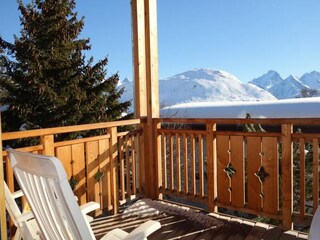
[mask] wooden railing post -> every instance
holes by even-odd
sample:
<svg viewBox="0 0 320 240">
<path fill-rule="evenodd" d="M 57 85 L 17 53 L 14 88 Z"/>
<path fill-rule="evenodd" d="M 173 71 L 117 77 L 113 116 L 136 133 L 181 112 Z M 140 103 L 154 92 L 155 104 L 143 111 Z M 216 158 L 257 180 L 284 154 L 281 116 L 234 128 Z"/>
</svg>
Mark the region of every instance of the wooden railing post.
<svg viewBox="0 0 320 240">
<path fill-rule="evenodd" d="M 0 227 L 1 233 L 1 239 L 3 240 L 7 240 L 7 234 L 6 215 L 5 203 L 4 192 L 4 169 L 3 164 L 2 145 L 2 137 L 1 118 L 1 112 L 0 114 L 0 151 L 1 149 L 0 156 L 0 162 L 1 160 L 0 167 L 0 216 L 1 216 L 0 220 L 1 228 Z"/>
<path fill-rule="evenodd" d="M 54 136 L 52 135 L 43 135 L 45 136 L 41 136 L 41 143 L 43 146 L 43 152 L 42 152 L 44 155 L 55 156 L 54 143 Z"/>
<path fill-rule="evenodd" d="M 216 131 L 216 124 L 215 124 L 210 123 L 206 125 L 206 137 L 207 159 L 208 191 L 208 205 L 209 211 L 214 212 L 218 211 L 217 210 L 217 206 L 215 205 L 215 201 L 217 197 L 217 166 L 216 145 L 216 139 L 213 135 L 213 131 Z"/>
<path fill-rule="evenodd" d="M 156 162 L 155 166 L 156 168 L 155 174 L 156 172 L 156 179 L 157 183 L 156 196 L 157 197 L 161 199 L 162 197 L 162 193 L 160 196 L 160 189 L 162 186 L 162 173 L 161 154 L 161 136 L 156 132 L 161 128 L 161 124 L 155 121 L 153 123 L 154 128 L 153 130 L 154 138 L 154 142 L 155 156 Z"/>
<path fill-rule="evenodd" d="M 145 182 L 142 182 L 142 190 L 144 190 L 145 196 L 153 199 L 157 198 L 157 183 L 156 172 L 157 165 L 156 161 L 154 137 L 153 138 L 154 128 L 152 125 L 152 118 L 159 118 L 159 98 L 158 75 L 158 56 L 157 33 L 157 0 L 131 0 L 132 17 L 133 49 L 134 83 L 134 90 L 135 94 L 134 98 L 135 108 L 135 118 L 142 118 L 146 117 L 146 122 L 144 126 L 143 140 L 144 152 L 144 162 L 142 162 L 143 170 L 145 173 Z"/>
<path fill-rule="evenodd" d="M 118 155 L 118 150 L 117 131 L 117 127 L 113 127 L 108 129 L 108 133 L 110 134 L 110 162 L 111 178 L 110 176 L 111 182 L 111 199 L 113 206 L 113 214 L 114 214 L 118 213 L 119 209 L 119 200 L 118 202 L 119 195 L 118 197 L 119 192 L 118 175 L 117 163 Z"/>
<path fill-rule="evenodd" d="M 281 128 L 282 130 L 282 174 L 281 172 L 282 180 L 282 225 L 283 229 L 287 230 L 291 230 L 293 226 L 292 220 L 293 204 L 293 146 L 292 142 L 291 135 L 293 131 L 293 124 L 282 124 Z"/>
</svg>

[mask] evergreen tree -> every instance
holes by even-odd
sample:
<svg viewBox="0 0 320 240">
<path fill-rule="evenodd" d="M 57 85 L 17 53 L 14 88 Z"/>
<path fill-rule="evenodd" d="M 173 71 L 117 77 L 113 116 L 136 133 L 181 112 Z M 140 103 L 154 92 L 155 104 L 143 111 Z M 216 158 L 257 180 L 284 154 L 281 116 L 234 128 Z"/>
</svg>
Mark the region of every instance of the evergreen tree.
<svg viewBox="0 0 320 240">
<path fill-rule="evenodd" d="M 5 130 L 9 131 L 18 130 L 22 123 L 29 129 L 71 125 L 114 120 L 119 119 L 124 112 L 129 108 L 130 102 L 119 103 L 119 99 L 124 90 L 118 90 L 117 85 L 119 78 L 118 73 L 107 78 L 106 67 L 109 59 L 106 58 L 95 63 L 92 57 L 87 59 L 83 52 L 91 49 L 89 39 L 78 39 L 84 25 L 84 18 L 78 19 L 77 14 L 74 10 L 76 5 L 75 0 L 33 0 L 31 4 L 24 5 L 21 0 L 17 0 L 21 14 L 20 20 L 22 28 L 20 37 L 14 36 L 14 43 L 9 43 L 0 37 L 0 49 L 4 50 L 0 53 L 1 65 L 1 80 L 0 84 L 1 92 L 0 105 L 9 105 L 9 109 L 3 114 Z"/>
</svg>

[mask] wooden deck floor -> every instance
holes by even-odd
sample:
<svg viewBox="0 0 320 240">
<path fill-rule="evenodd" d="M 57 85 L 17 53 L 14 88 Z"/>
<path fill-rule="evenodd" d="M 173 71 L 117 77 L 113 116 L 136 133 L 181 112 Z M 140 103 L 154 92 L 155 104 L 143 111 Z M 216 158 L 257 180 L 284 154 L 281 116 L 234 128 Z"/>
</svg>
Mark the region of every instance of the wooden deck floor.
<svg viewBox="0 0 320 240">
<path fill-rule="evenodd" d="M 90 224 L 98 240 L 100 238 L 109 231 L 115 228 L 121 228 L 127 232 L 131 231 L 140 224 L 150 219 L 160 221 L 161 225 L 161 229 L 149 236 L 149 240 L 178 239 L 189 240 L 194 239 L 201 240 L 199 239 L 228 240 L 236 240 L 240 239 L 253 240 L 257 239 L 272 240 L 276 240 L 307 239 L 308 235 L 300 232 L 292 231 L 287 231 L 285 232 L 280 228 L 266 224 L 256 222 L 220 214 L 210 214 L 210 216 L 219 220 L 222 222 L 222 226 L 206 226 L 182 216 L 174 215 L 163 212 L 154 216 L 135 216 L 125 217 L 121 214 L 110 216 L 98 217 Z"/>
</svg>

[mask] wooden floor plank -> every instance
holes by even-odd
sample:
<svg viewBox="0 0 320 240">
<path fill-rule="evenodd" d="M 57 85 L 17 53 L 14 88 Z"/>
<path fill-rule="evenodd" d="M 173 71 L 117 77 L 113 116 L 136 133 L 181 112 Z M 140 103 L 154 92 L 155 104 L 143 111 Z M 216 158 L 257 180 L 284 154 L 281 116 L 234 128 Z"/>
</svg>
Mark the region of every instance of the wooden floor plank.
<svg viewBox="0 0 320 240">
<path fill-rule="evenodd" d="M 266 240 L 275 240 L 279 239 L 283 232 L 284 231 L 280 228 L 276 227 L 270 227 L 265 233 L 263 236 L 263 239 Z"/>
<path fill-rule="evenodd" d="M 228 222 L 224 225 L 223 225 L 217 233 L 212 239 L 217 240 L 225 240 L 229 239 L 232 234 L 235 234 L 240 224 L 241 223 L 233 222 Z"/>
<path fill-rule="evenodd" d="M 285 232 L 280 228 L 266 224 L 254 222 L 254 221 L 230 216 L 223 214 L 210 214 L 211 217 L 222 222 L 222 225 L 217 227 L 213 226 L 205 226 L 193 220 L 189 219 L 185 216 L 174 215 L 165 213 L 161 213 L 158 215 L 146 217 L 130 216 L 123 217 L 123 215 L 119 214 L 112 216 L 104 216 L 96 218 L 94 220 L 91 224 L 91 226 L 95 235 L 98 240 L 109 231 L 115 228 L 120 228 L 128 232 L 130 232 L 138 226 L 149 219 L 153 219 L 159 221 L 161 224 L 161 228 L 149 236 L 147 240 L 175 240 L 177 239 L 188 240 L 258 240 L 262 239 L 267 240 L 297 240 L 307 239 L 308 235 L 300 232 L 292 231 L 287 231 Z"/>
<path fill-rule="evenodd" d="M 283 232 L 279 239 L 280 240 L 293 240 L 297 239 L 298 233 L 299 232 L 293 231 L 290 230 L 290 231 Z"/>
<path fill-rule="evenodd" d="M 267 230 L 266 228 L 258 225 L 255 225 L 248 235 L 245 239 L 246 240 L 258 240 L 262 239 L 263 236 Z"/>
<path fill-rule="evenodd" d="M 228 238 L 228 240 L 232 240 L 245 239 L 251 231 L 253 228 L 254 227 L 243 223 L 241 223 L 237 228 L 235 232 Z"/>
</svg>

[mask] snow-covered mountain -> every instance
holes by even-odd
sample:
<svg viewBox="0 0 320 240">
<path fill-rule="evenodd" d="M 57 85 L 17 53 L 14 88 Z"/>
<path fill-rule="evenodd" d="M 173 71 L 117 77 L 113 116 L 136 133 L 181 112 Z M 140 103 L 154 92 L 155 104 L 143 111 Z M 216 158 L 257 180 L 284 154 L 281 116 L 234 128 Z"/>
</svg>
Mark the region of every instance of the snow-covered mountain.
<svg viewBox="0 0 320 240">
<path fill-rule="evenodd" d="M 260 77 L 255 79 L 250 82 L 251 83 L 259 87 L 268 91 L 269 91 L 269 89 L 273 87 L 276 83 L 283 81 L 283 80 L 279 74 L 279 73 L 273 70 L 270 70 L 265 74 Z"/>
<path fill-rule="evenodd" d="M 170 106 L 176 104 L 189 102 L 236 101 L 258 101 L 275 100 L 276 98 L 271 94 L 255 85 L 241 82 L 234 76 L 224 71 L 209 69 L 196 69 L 184 72 L 165 79 L 159 80 L 160 102 L 161 106 Z M 123 84 L 119 87 L 124 87 L 125 90 L 122 99 L 124 101 L 133 99 L 133 82 L 123 81 Z"/>
<path fill-rule="evenodd" d="M 282 79 L 280 75 L 275 71 L 272 70 L 258 78 L 255 79 L 249 82 L 250 83 L 260 87 L 260 88 L 264 89 L 272 94 L 279 99 L 283 99 L 294 98 L 300 94 L 302 89 L 320 89 L 320 73 L 315 71 L 305 74 L 300 78 L 292 75 L 285 79 Z"/>
<path fill-rule="evenodd" d="M 315 71 L 313 71 L 309 73 L 305 73 L 300 79 L 301 82 L 311 88 L 316 89 L 320 89 L 320 73 Z"/>
</svg>

